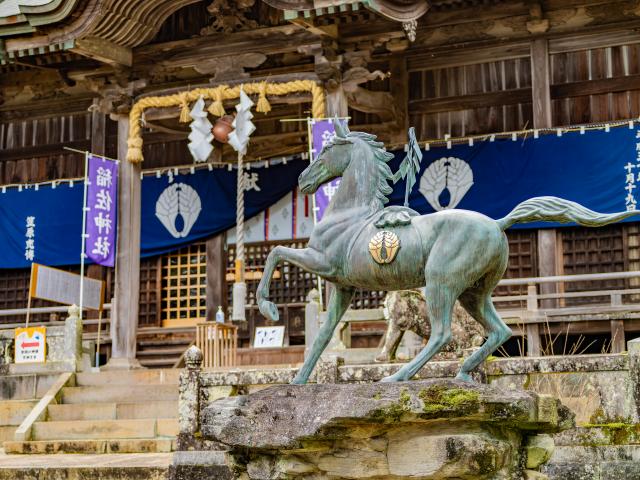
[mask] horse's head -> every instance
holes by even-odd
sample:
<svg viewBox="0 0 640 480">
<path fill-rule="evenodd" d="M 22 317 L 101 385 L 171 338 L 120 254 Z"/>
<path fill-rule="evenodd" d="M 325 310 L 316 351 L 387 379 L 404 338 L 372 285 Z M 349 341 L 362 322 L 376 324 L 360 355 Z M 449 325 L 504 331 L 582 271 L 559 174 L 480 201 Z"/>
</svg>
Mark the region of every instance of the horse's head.
<svg viewBox="0 0 640 480">
<path fill-rule="evenodd" d="M 346 138 L 349 132 L 347 127 L 338 121 L 334 121 L 336 133 L 335 137 L 325 145 L 315 161 L 312 161 L 310 165 L 300 174 L 298 182 L 300 191 L 305 194 L 312 194 L 324 183 L 342 175 L 349 164 L 351 157 L 351 152 L 352 142 Z"/>
</svg>

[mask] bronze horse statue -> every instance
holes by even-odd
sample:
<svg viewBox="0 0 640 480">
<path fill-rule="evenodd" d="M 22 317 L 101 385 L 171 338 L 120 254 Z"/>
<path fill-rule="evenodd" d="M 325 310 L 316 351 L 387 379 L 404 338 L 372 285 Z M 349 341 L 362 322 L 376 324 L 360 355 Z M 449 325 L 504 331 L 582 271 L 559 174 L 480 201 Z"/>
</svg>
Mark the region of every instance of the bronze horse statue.
<svg viewBox="0 0 640 480">
<path fill-rule="evenodd" d="M 492 302 L 491 294 L 507 268 L 508 244 L 504 230 L 514 224 L 538 221 L 573 222 L 586 226 L 597 227 L 618 221 L 640 212 L 628 211 L 611 214 L 600 214 L 573 202 L 554 197 L 536 197 L 520 203 L 505 218 L 494 220 L 477 212 L 453 209 L 422 215 L 406 207 L 384 207 L 392 190 L 388 182 L 395 179 L 387 163 L 393 157 L 373 135 L 361 132 L 349 132 L 347 127 L 335 121 L 336 135 L 299 177 L 299 189 L 306 194 L 312 194 L 324 183 L 336 177 L 343 178 L 322 219 L 314 228 L 307 248 L 297 249 L 277 246 L 269 254 L 257 292 L 258 305 L 262 315 L 276 322 L 279 318 L 277 306 L 268 300 L 270 281 L 277 264 L 287 261 L 336 285 L 328 305 L 328 318 L 321 328 L 310 353 L 292 383 L 305 384 L 316 363 L 332 337 L 332 333 L 350 304 L 356 288 L 387 291 L 425 287 L 431 332 L 427 345 L 417 356 L 398 371 L 382 380 L 389 382 L 410 380 L 451 338 L 451 317 L 456 299 L 484 327 L 487 337 L 483 345 L 462 363 L 457 379 L 471 381 L 470 373 L 512 335 L 512 331 L 501 319 Z"/>
</svg>

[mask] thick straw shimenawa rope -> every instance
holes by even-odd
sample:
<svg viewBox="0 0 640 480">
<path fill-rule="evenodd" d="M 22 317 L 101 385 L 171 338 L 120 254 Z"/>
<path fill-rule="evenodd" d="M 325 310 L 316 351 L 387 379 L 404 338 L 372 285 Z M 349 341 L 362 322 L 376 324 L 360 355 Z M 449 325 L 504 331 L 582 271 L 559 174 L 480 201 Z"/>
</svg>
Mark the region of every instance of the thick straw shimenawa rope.
<svg viewBox="0 0 640 480">
<path fill-rule="evenodd" d="M 189 104 L 195 101 L 202 95 L 205 100 L 213 100 L 213 104 L 209 107 L 209 111 L 215 114 L 224 113 L 223 101 L 239 98 L 241 85 L 234 86 L 221 85 L 213 88 L 200 88 L 167 96 L 145 97 L 135 103 L 130 112 L 129 117 L 130 122 L 129 128 L 127 160 L 133 163 L 139 163 L 143 161 L 142 148 L 143 144 L 140 119 L 145 109 L 181 106 L 181 118 L 187 119 Z M 256 111 L 265 113 L 271 110 L 266 95 L 283 95 L 301 92 L 311 92 L 312 98 L 312 117 L 317 118 L 325 118 L 325 97 L 323 88 L 313 80 L 297 80 L 284 83 L 275 83 L 261 82 L 242 85 L 246 94 L 259 94 L 259 107 Z"/>
</svg>

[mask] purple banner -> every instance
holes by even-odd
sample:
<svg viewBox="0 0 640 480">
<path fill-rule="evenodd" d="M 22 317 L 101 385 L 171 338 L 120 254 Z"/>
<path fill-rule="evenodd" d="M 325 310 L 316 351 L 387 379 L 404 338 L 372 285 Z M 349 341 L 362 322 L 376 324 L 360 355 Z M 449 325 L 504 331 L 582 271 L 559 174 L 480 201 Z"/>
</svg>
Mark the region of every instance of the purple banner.
<svg viewBox="0 0 640 480">
<path fill-rule="evenodd" d="M 116 218 L 117 212 L 117 192 L 118 166 L 117 162 L 98 156 L 90 155 L 88 161 L 88 170 L 87 174 L 88 180 L 87 195 L 86 240 L 85 247 L 87 257 L 95 263 L 100 265 L 112 267 L 115 265 L 116 236 L 117 226 Z"/>
<path fill-rule="evenodd" d="M 315 120 L 312 124 L 312 135 L 313 157 L 314 162 L 320 153 L 323 147 L 332 139 L 335 134 L 335 129 L 333 123 L 333 119 Z M 333 195 L 337 191 L 341 178 L 337 178 L 329 182 L 324 184 L 315 192 L 315 218 L 317 223 L 321 220 L 327 207 Z"/>
</svg>

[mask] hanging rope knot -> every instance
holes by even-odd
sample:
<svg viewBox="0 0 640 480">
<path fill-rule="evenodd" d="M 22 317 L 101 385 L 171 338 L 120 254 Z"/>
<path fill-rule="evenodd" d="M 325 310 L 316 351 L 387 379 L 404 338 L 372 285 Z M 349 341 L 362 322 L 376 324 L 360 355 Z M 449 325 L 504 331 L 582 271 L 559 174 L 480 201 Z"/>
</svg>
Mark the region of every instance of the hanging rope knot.
<svg viewBox="0 0 640 480">
<path fill-rule="evenodd" d="M 256 107 L 256 111 L 265 114 L 271 111 L 271 106 L 266 96 L 267 85 L 266 81 L 261 81 L 258 88 L 259 90 L 259 98 Z"/>
<path fill-rule="evenodd" d="M 141 137 L 137 137 L 133 138 L 129 138 L 127 142 L 128 149 L 127 152 L 127 160 L 132 163 L 139 163 L 143 161 L 142 149 L 143 141 Z"/>
<path fill-rule="evenodd" d="M 181 99 L 180 103 L 181 107 L 181 111 L 179 121 L 182 123 L 189 123 L 192 119 L 190 113 L 189 102 L 188 104 L 187 93 L 181 94 Z"/>
<path fill-rule="evenodd" d="M 213 101 L 210 105 L 208 109 L 209 113 L 215 116 L 221 117 L 226 114 L 223 104 L 224 92 L 227 88 L 227 86 L 221 86 L 214 89 L 212 93 Z"/>
</svg>

